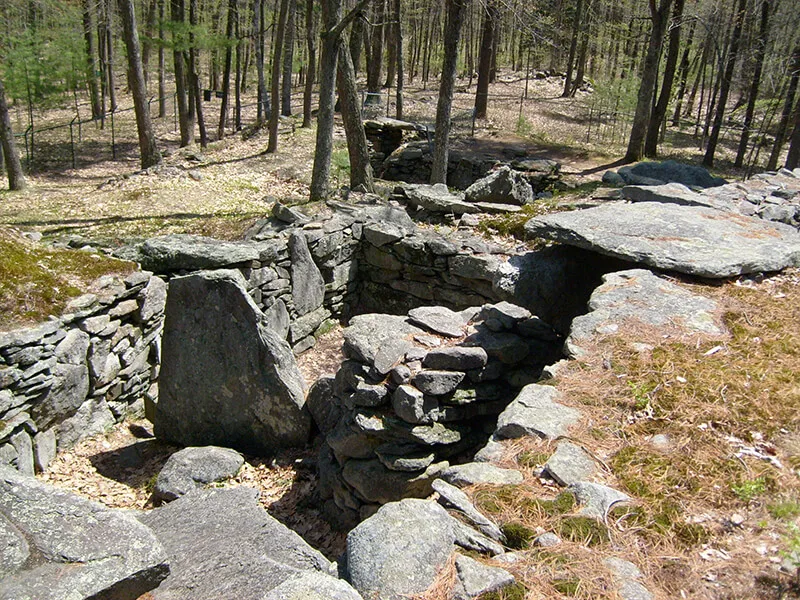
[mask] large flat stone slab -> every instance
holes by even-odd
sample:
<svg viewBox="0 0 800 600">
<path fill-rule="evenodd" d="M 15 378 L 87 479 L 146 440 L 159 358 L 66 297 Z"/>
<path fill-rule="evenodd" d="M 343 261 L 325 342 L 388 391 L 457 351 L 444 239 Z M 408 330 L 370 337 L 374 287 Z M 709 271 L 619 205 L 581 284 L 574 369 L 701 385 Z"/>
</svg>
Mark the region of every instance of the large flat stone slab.
<svg viewBox="0 0 800 600">
<path fill-rule="evenodd" d="M 530 220 L 524 228 L 530 236 L 545 238 L 660 269 L 711 278 L 725 278 L 747 273 L 777 271 L 800 263 L 800 235 L 790 226 L 712 209 L 650 202 L 631 204 L 611 204 L 585 210 L 552 214 Z"/>
<path fill-rule="evenodd" d="M 44 484 L 6 467 L 0 467 L 0 543 L 5 547 L 0 552 L 0 599 L 72 600 L 97 599 L 133 600 L 158 586 L 169 573 L 167 553 L 152 532 L 129 514 L 109 509 L 98 504 Z"/>
<path fill-rule="evenodd" d="M 692 334 L 721 335 L 724 331 L 714 317 L 718 307 L 716 302 L 663 279 L 644 269 L 632 269 L 604 275 L 602 284 L 593 293 L 589 302 L 589 312 L 574 319 L 565 347 L 569 355 L 578 356 L 583 352 L 580 346 L 601 334 L 612 334 L 622 330 L 629 320 L 659 328 L 673 329 Z"/>
<path fill-rule="evenodd" d="M 142 515 L 138 518 L 154 531 L 170 556 L 171 573 L 151 595 L 156 600 L 233 599 L 240 600 L 261 600 L 269 592 L 287 581 L 309 573 L 329 573 L 331 564 L 297 535 L 268 514 L 258 503 L 258 491 L 247 486 L 230 489 L 194 491 L 165 506 Z"/>
</svg>

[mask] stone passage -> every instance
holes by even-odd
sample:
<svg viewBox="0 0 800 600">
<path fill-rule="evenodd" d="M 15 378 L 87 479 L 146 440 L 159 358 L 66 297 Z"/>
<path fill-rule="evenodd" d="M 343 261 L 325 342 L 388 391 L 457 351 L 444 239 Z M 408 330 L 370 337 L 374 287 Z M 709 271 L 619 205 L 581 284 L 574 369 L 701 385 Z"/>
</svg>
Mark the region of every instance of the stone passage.
<svg viewBox="0 0 800 600">
<path fill-rule="evenodd" d="M 407 497 L 424 497 L 431 492 L 431 482 L 453 463 L 466 462 L 494 431 L 498 416 L 523 386 L 538 380 L 544 367 L 560 355 L 562 340 L 555 330 L 525 309 L 506 302 L 455 312 L 442 307 L 423 307 L 410 311 L 407 317 L 373 314 L 354 317 L 345 332 L 344 352 L 347 357 L 335 377 L 321 378 L 309 392 L 308 406 L 325 438 L 319 461 L 321 498 L 327 501 L 326 514 L 348 527 L 373 513 L 380 505 Z"/>
</svg>

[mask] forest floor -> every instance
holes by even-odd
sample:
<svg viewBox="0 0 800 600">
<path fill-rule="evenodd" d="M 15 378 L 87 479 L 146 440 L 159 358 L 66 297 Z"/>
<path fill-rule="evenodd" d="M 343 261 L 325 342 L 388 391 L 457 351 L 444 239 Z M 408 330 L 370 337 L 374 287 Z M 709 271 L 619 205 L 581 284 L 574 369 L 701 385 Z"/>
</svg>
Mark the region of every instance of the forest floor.
<svg viewBox="0 0 800 600">
<path fill-rule="evenodd" d="M 647 330 L 601 339 L 592 358 L 574 362 L 557 383 L 589 419 L 571 438 L 591 450 L 603 466 L 602 479 L 635 497 L 634 507 L 614 514 L 598 528 L 575 528 L 552 482 L 541 476 L 541 466 L 554 447 L 534 439 L 507 443 L 504 465 L 522 470 L 526 481 L 510 488 L 468 490 L 479 507 L 502 524 L 516 523 L 532 531 L 557 531 L 565 541 L 553 549 L 522 548 L 520 561 L 507 566 L 527 589 L 525 598 L 618 598 L 602 556 L 618 556 L 637 563 L 656 598 L 798 598 L 789 570 L 800 562 L 800 477 L 800 389 L 796 373 L 800 372 L 800 273 L 792 271 L 773 277 L 744 278 L 715 285 L 692 281 L 677 282 L 719 301 L 730 335 L 717 340 L 693 343 Z M 164 233 L 196 233 L 227 239 L 239 239 L 253 222 L 268 213 L 275 199 L 301 204 L 308 195 L 315 131 L 284 125 L 277 154 L 266 154 L 266 133 L 230 136 L 201 151 L 197 148 L 179 150 L 170 122 L 158 124 L 168 155 L 163 166 L 150 175 L 138 174 L 138 162 L 129 150 L 116 161 L 83 155 L 78 169 L 61 167 L 32 174 L 29 188 L 22 193 L 0 192 L 0 226 L 42 233 L 46 239 L 85 239 L 111 246 Z M 569 201 L 581 197 L 581 183 L 596 182 L 625 150 L 613 130 L 587 137 L 589 94 L 580 91 L 577 99 L 560 99 L 560 79 L 529 81 L 529 100 L 524 99 L 525 80 L 511 74 L 499 78 L 489 120 L 477 122 L 475 135 L 528 146 L 562 163 L 562 172 L 578 187 L 558 198 Z M 153 438 L 149 422 L 128 421 L 61 454 L 41 478 L 113 507 L 149 509 L 156 474 L 174 449 Z M 344 548 L 344 534 L 329 529 L 314 506 L 314 448 L 270 458 L 249 457 L 240 475 L 226 485 L 250 484 L 261 489 L 263 506 L 335 560 Z M 301 370 L 309 381 L 336 369 L 341 359 L 341 329 L 324 336 L 313 350 L 300 357 Z M 411 86 L 406 104 L 409 118 L 432 122 L 436 90 Z M 455 98 L 456 133 L 470 134 L 473 92 L 462 81 Z M 697 162 L 695 142 L 677 131 L 665 149 L 666 156 Z M 337 126 L 333 174 L 339 186 L 347 180 L 343 130 Z M 727 147 L 722 149 L 720 174 L 733 178 L 741 174 L 726 168 Z M 654 447 L 655 434 L 666 436 L 668 446 Z M 646 353 L 631 350 L 633 343 L 650 345 Z"/>
</svg>

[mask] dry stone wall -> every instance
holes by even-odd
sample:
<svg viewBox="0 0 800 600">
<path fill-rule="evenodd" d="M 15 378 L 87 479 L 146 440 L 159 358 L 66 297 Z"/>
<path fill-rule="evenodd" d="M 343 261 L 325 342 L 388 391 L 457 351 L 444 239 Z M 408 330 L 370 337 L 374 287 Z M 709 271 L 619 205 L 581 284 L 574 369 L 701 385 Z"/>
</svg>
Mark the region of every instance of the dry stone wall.
<svg viewBox="0 0 800 600">
<path fill-rule="evenodd" d="M 144 394 L 157 394 L 154 384 L 158 376 L 160 334 L 166 297 L 166 282 L 148 272 L 139 271 L 124 278 L 110 276 L 98 280 L 98 291 L 73 300 L 64 315 L 35 327 L 0 334 L 0 464 L 10 465 L 27 474 L 44 469 L 59 449 L 68 448 L 85 435 L 97 433 L 124 417 L 130 410 L 141 410 Z"/>
</svg>

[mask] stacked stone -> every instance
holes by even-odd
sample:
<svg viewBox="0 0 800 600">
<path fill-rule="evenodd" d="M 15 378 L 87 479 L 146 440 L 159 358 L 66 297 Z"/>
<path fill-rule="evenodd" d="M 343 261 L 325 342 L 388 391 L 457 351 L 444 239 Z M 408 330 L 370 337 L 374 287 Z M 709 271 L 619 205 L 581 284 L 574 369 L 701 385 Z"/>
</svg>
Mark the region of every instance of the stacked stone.
<svg viewBox="0 0 800 600">
<path fill-rule="evenodd" d="M 484 154 L 468 148 L 453 147 L 448 156 L 447 185 L 457 189 L 464 190 L 477 181 L 483 178 L 497 167 L 509 163 L 510 167 L 524 177 L 537 194 L 552 188 L 561 178 L 559 163 L 545 159 L 530 159 L 524 149 L 519 149 L 510 156 Z M 385 180 L 422 184 L 428 183 L 430 179 L 432 160 L 432 144 L 429 140 L 405 142 L 391 153 L 378 171 Z"/>
<path fill-rule="evenodd" d="M 432 481 L 453 463 L 467 462 L 495 430 L 497 416 L 506 408 L 521 387 L 539 379 L 543 368 L 559 357 L 562 341 L 552 328 L 525 309 L 506 302 L 455 312 L 442 307 L 420 307 L 409 312 L 407 317 L 373 314 L 354 317 L 345 332 L 344 352 L 347 357 L 335 377 L 322 378 L 311 390 L 306 403 L 325 438 L 320 457 L 320 491 L 328 517 L 346 527 L 372 514 L 380 505 L 407 497 L 424 497 L 430 493 Z"/>
<path fill-rule="evenodd" d="M 370 161 L 374 172 L 379 173 L 383 166 L 384 160 L 393 152 L 405 142 L 411 139 L 420 139 L 427 138 L 427 128 L 421 125 L 384 117 L 374 119 L 364 120 L 364 127 L 367 140 L 370 146 Z"/>
<path fill-rule="evenodd" d="M 132 409 L 140 409 L 144 394 L 157 395 L 159 340 L 166 296 L 166 283 L 148 272 L 136 272 L 123 279 L 115 276 L 102 277 L 96 284 L 97 292 L 79 297 L 68 305 L 67 314 L 35 327 L 0 334 L 0 464 L 12 465 L 24 473 L 33 474 L 34 469 L 43 470 L 54 456 L 57 449 L 70 447 L 82 437 L 99 432 L 123 417 Z"/>
<path fill-rule="evenodd" d="M 441 304 L 459 309 L 500 300 L 500 295 L 493 285 L 508 249 L 461 232 L 453 232 L 448 238 L 429 230 L 397 227 L 389 223 L 368 223 L 364 228 L 360 274 L 362 281 L 359 312 L 376 311 L 402 313 L 414 307 L 426 304 Z"/>
</svg>

